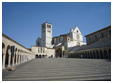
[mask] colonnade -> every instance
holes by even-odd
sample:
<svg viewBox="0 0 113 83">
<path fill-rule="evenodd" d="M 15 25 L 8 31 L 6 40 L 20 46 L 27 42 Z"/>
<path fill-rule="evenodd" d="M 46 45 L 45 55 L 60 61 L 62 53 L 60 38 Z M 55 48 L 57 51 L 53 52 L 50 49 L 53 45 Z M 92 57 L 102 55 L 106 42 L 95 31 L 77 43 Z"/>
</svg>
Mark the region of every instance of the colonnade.
<svg viewBox="0 0 113 83">
<path fill-rule="evenodd" d="M 37 55 L 39 54 L 35 55 L 35 58 L 47 58 L 47 55 Z"/>
<path fill-rule="evenodd" d="M 11 45 L 5 45 L 5 43 L 2 43 L 2 67 L 3 69 L 7 67 L 13 66 L 27 61 L 35 58 L 35 57 L 32 53 L 24 51 L 24 50 L 19 49 L 15 46 L 14 56 L 12 56 L 11 49 Z"/>
<path fill-rule="evenodd" d="M 107 47 L 109 48 L 104 48 L 96 49 L 86 50 L 76 51 L 72 53 L 69 53 L 68 56 L 70 58 L 86 58 L 99 59 L 111 59 L 111 47 Z"/>
</svg>

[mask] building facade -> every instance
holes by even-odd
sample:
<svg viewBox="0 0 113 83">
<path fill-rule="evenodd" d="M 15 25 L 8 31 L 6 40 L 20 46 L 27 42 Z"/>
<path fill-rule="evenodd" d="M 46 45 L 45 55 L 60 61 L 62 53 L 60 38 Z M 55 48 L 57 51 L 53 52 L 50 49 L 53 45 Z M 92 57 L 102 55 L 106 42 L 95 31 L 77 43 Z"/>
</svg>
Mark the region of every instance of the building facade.
<svg viewBox="0 0 113 83">
<path fill-rule="evenodd" d="M 54 58 L 55 56 L 55 49 L 44 47 L 40 46 L 36 47 L 38 46 L 32 46 L 31 49 L 32 52 L 35 53 L 36 56 L 34 57 L 39 58 Z"/>
<path fill-rule="evenodd" d="M 87 45 L 76 48 L 75 46 L 68 54 L 68 57 L 73 58 L 90 58 L 105 59 L 111 59 L 111 26 L 107 26 L 109 27 L 106 27 L 90 34 L 86 35 Z"/>
<path fill-rule="evenodd" d="M 79 28 L 78 27 L 77 25 L 75 28 L 76 29 L 70 29 L 70 32 L 66 34 L 65 34 L 55 37 L 52 38 L 52 44 L 56 50 L 56 57 L 66 57 L 64 56 L 68 53 L 66 52 L 70 52 L 68 51 L 70 50 L 75 46 L 80 46 L 85 45 L 87 44 L 83 42 L 83 36 Z"/>
</svg>

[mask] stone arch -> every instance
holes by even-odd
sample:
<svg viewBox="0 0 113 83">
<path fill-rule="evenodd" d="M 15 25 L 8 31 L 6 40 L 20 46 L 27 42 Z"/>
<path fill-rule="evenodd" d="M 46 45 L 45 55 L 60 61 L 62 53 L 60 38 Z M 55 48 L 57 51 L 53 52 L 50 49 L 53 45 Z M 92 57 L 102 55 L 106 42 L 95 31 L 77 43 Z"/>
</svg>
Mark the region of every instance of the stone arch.
<svg viewBox="0 0 113 83">
<path fill-rule="evenodd" d="M 42 55 L 42 58 L 44 58 L 44 55 Z"/>
<path fill-rule="evenodd" d="M 62 57 L 62 49 L 60 48 L 59 47 L 56 51 L 56 55 L 57 59 L 58 57 Z"/>
<path fill-rule="evenodd" d="M 41 55 L 39 55 L 39 58 L 41 58 Z"/>
<path fill-rule="evenodd" d="M 37 54 L 36 53 L 35 58 L 39 58 L 39 55 Z"/>
<path fill-rule="evenodd" d="M 96 55 L 97 57 L 95 58 L 99 59 L 99 53 L 100 52 L 96 51 Z"/>
<path fill-rule="evenodd" d="M 104 50 L 104 55 L 105 59 L 108 59 L 107 50 Z"/>
<path fill-rule="evenodd" d="M 5 65 L 7 68 L 9 64 L 10 67 L 10 55 L 11 57 L 10 52 L 10 45 L 8 45 L 6 49 L 6 56 L 5 61 Z"/>
<path fill-rule="evenodd" d="M 3 55 L 5 52 L 5 45 L 6 44 L 2 43 L 2 49 Z"/>
</svg>

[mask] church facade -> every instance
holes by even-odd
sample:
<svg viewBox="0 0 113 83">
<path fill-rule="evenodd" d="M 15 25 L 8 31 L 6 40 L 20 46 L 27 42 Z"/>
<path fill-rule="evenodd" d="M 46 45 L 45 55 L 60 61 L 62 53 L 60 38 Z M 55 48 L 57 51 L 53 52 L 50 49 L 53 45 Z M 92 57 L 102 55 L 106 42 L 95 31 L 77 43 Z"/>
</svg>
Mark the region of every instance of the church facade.
<svg viewBox="0 0 113 83">
<path fill-rule="evenodd" d="M 38 52 L 34 51 L 37 47 L 38 50 L 38 48 L 42 48 L 42 47 L 47 50 L 44 52 L 47 52 L 47 51 L 51 53 L 53 54 L 48 55 L 45 53 L 46 57 L 57 57 L 55 58 L 61 57 L 65 57 L 65 56 L 69 50 L 73 48 L 75 46 L 80 46 L 85 45 L 87 44 L 83 42 L 83 36 L 79 28 L 78 27 L 77 25 L 75 28 L 76 29 L 70 29 L 70 32 L 69 33 L 58 36 L 52 38 L 52 25 L 53 24 L 49 23 L 46 22 L 42 24 L 41 27 L 41 38 L 38 37 L 36 41 L 36 45 L 34 48 L 32 45 L 32 51 L 38 54 Z M 54 49 L 54 53 L 53 51 Z M 41 52 L 41 49 L 40 50 Z M 48 50 L 49 48 L 49 51 Z"/>
</svg>

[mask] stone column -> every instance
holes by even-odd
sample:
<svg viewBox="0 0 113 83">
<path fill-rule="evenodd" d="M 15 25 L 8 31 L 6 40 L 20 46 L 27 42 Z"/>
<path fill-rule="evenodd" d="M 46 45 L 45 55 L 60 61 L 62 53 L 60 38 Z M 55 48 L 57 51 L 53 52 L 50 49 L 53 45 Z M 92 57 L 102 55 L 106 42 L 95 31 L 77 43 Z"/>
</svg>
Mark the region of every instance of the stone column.
<svg viewBox="0 0 113 83">
<path fill-rule="evenodd" d="M 26 55 L 24 55 L 24 63 L 26 60 Z"/>
<path fill-rule="evenodd" d="M 14 61 L 15 57 L 15 53 L 14 51 L 14 56 L 10 59 L 12 59 L 12 66 L 14 66 Z"/>
<path fill-rule="evenodd" d="M 4 53 L 3 55 L 3 62 L 2 66 L 3 70 L 5 67 L 5 59 L 6 55 Z"/>
<path fill-rule="evenodd" d="M 19 65 L 20 63 L 20 56 L 22 55 L 19 55 Z"/>
<path fill-rule="evenodd" d="M 21 55 L 21 63 L 23 63 L 23 55 Z"/>
<path fill-rule="evenodd" d="M 92 56 L 94 60 L 95 58 L 93 53 L 94 53 L 92 50 Z"/>
<path fill-rule="evenodd" d="M 24 60 L 23 59 L 24 54 L 23 56 L 22 54 L 21 59 L 22 64 Z"/>
<path fill-rule="evenodd" d="M 98 51 L 99 55 L 99 59 L 101 59 L 101 56 L 99 50 Z"/>
<path fill-rule="evenodd" d="M 8 59 L 8 67 L 10 67 L 11 55 L 12 54 L 9 54 Z"/>
<path fill-rule="evenodd" d="M 17 63 L 18 54 L 16 52 L 16 58 L 15 56 L 16 60 L 16 65 Z"/>
<path fill-rule="evenodd" d="M 94 50 L 95 54 L 95 58 L 97 59 L 97 52 L 95 51 Z"/>
<path fill-rule="evenodd" d="M 23 62 L 25 62 L 25 55 L 23 55 Z"/>
</svg>

